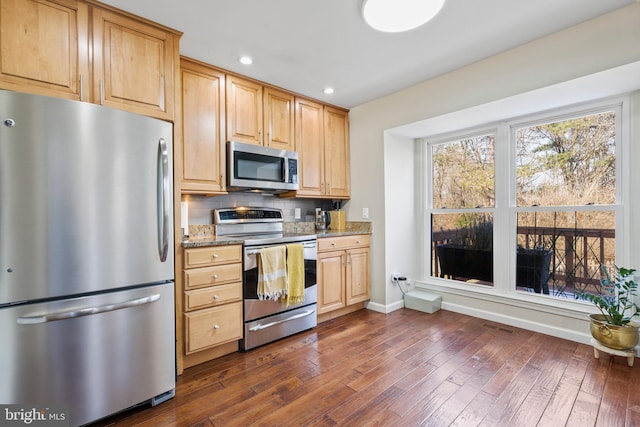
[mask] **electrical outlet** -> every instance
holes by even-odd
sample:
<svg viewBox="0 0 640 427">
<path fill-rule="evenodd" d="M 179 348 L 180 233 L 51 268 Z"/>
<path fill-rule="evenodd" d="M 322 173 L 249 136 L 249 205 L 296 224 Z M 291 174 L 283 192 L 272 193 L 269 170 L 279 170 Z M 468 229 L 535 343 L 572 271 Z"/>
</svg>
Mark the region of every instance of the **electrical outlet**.
<svg viewBox="0 0 640 427">
<path fill-rule="evenodd" d="M 294 211 L 294 219 L 300 219 L 301 217 L 301 209 L 299 208 L 295 208 Z"/>
<path fill-rule="evenodd" d="M 363 208 L 362 211 L 362 218 L 364 219 L 368 219 L 369 217 L 369 209 L 367 208 Z"/>
</svg>

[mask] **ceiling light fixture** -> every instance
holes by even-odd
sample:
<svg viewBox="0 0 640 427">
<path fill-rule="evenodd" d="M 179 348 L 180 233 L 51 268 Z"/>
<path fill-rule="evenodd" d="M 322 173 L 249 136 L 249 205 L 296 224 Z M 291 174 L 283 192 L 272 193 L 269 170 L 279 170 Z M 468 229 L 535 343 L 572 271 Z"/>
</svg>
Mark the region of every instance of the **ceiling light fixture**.
<svg viewBox="0 0 640 427">
<path fill-rule="evenodd" d="M 251 65 L 253 62 L 252 58 L 248 56 L 241 56 L 239 60 L 242 64 L 247 65 Z"/>
<path fill-rule="evenodd" d="M 328 87 L 323 90 L 323 92 L 328 95 L 329 95 L 334 93 L 334 89 L 330 87 Z"/>
<path fill-rule="evenodd" d="M 444 5 L 445 0 L 364 0 L 362 11 L 364 19 L 368 25 L 377 30 L 384 32 L 399 32 L 408 31 L 423 25 L 437 15 Z"/>
</svg>

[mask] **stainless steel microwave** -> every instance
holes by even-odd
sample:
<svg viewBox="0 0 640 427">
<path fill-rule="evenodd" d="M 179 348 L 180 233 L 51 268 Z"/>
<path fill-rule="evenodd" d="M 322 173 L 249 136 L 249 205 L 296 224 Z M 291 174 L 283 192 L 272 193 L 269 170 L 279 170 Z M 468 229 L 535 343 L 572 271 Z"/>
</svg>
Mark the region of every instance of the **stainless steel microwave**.
<svg viewBox="0 0 640 427">
<path fill-rule="evenodd" d="M 227 169 L 228 183 L 227 190 L 232 191 L 257 189 L 278 192 L 293 190 L 298 190 L 298 153 L 296 152 L 255 145 L 229 141 L 227 145 Z"/>
</svg>

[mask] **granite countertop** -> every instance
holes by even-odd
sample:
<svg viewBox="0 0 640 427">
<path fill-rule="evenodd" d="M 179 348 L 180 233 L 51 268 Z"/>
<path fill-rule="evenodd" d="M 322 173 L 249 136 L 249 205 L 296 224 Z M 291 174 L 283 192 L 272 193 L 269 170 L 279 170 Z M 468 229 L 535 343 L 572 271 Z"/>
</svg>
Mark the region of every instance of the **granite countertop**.
<svg viewBox="0 0 640 427">
<path fill-rule="evenodd" d="M 324 238 L 351 235 L 372 234 L 372 222 L 346 222 L 344 230 L 330 230 L 323 231 L 315 230 L 315 224 L 312 222 L 296 222 L 294 223 L 284 223 L 284 234 L 299 234 L 303 233 L 310 234 L 314 234 L 319 238 Z M 189 248 L 224 245 L 242 244 L 243 240 L 236 237 L 222 236 L 215 235 L 215 226 L 211 224 L 206 224 L 202 225 L 189 225 L 189 237 L 182 241 L 182 248 Z"/>
</svg>

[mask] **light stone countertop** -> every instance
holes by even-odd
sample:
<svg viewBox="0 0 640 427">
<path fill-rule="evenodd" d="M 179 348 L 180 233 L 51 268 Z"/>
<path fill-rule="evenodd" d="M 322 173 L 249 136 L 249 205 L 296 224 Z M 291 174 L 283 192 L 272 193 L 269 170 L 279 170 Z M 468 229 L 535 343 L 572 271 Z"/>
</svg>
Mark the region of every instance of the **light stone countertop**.
<svg viewBox="0 0 640 427">
<path fill-rule="evenodd" d="M 344 230 L 330 230 L 323 231 L 315 230 L 315 224 L 312 222 L 296 222 L 284 223 L 284 234 L 298 234 L 303 233 L 314 234 L 319 238 L 335 237 L 349 235 L 372 234 L 372 222 L 351 222 L 347 221 Z M 189 225 L 189 235 L 182 243 L 182 248 L 189 248 L 224 245 L 242 244 L 242 239 L 225 236 L 215 236 L 215 226 L 211 224 L 205 224 L 203 225 Z"/>
</svg>

